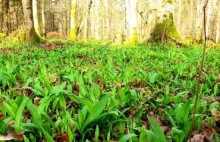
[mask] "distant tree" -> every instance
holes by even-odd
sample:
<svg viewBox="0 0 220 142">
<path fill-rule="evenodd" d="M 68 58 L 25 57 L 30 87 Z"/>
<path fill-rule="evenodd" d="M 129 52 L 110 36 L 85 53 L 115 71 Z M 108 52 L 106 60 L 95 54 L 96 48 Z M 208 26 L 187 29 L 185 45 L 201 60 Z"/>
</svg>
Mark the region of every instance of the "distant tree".
<svg viewBox="0 0 220 142">
<path fill-rule="evenodd" d="M 34 25 L 36 33 L 40 36 L 40 28 L 38 18 L 37 2 L 37 0 L 32 0 L 33 15 L 33 17 Z"/>
<path fill-rule="evenodd" d="M 41 0 L 41 6 L 42 10 L 41 10 L 42 24 L 42 29 L 41 27 L 42 31 L 42 36 L 45 37 L 46 36 L 45 25 L 45 0 Z"/>
<path fill-rule="evenodd" d="M 76 39 L 76 0 L 72 0 L 71 5 L 71 21 L 70 30 L 70 34 L 69 38 L 71 41 L 75 41 Z"/>
<path fill-rule="evenodd" d="M 25 34 L 24 40 L 31 44 L 40 42 L 40 38 L 36 32 L 34 26 L 33 17 L 32 4 L 32 0 L 22 0 L 23 12 L 24 14 L 25 28 L 24 32 Z"/>
<path fill-rule="evenodd" d="M 137 27 L 137 9 L 136 4 L 137 6 L 137 1 L 135 0 L 126 0 L 127 5 L 126 3 L 127 9 L 126 7 L 128 21 L 129 31 L 129 43 L 132 44 L 136 44 L 138 42 Z"/>
<path fill-rule="evenodd" d="M 96 5 L 95 12 L 95 39 L 97 39 L 98 41 L 99 37 L 99 1 L 101 0 L 95 0 L 95 7 Z"/>
</svg>

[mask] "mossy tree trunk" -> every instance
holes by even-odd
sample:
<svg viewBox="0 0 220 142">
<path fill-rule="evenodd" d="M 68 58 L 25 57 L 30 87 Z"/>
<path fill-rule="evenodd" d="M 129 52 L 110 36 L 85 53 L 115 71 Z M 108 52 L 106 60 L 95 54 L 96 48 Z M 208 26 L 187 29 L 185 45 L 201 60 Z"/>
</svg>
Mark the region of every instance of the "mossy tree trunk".
<svg viewBox="0 0 220 142">
<path fill-rule="evenodd" d="M 9 0 L 3 0 L 3 10 L 2 8 L 3 14 L 3 31 L 5 31 L 6 35 L 9 35 L 11 29 L 10 28 L 10 19 L 9 21 L 10 17 L 9 19 L 10 15 L 9 10 L 10 6 L 9 5 Z M 4 28 L 5 26 L 5 30 Z"/>
<path fill-rule="evenodd" d="M 96 17 L 95 24 L 96 22 L 95 29 L 95 39 L 98 40 L 99 38 L 99 0 L 97 0 L 95 1 L 96 7 L 95 11 L 96 15 L 95 13 Z"/>
<path fill-rule="evenodd" d="M 169 43 L 174 44 L 172 43 L 176 44 L 180 44 L 182 45 L 186 44 L 184 43 L 182 38 L 177 30 L 176 26 L 174 24 L 173 18 L 173 14 L 171 13 L 168 14 L 166 18 L 159 22 L 157 22 L 153 31 L 151 34 L 151 37 L 150 41 L 153 42 Z"/>
<path fill-rule="evenodd" d="M 69 39 L 72 41 L 75 41 L 76 39 L 76 0 L 72 0 L 71 5 L 71 25 L 69 26 L 71 26 Z"/>
<path fill-rule="evenodd" d="M 42 7 L 41 15 L 42 17 L 42 36 L 45 37 L 46 36 L 45 25 L 45 0 L 43 0 L 41 1 Z"/>
<path fill-rule="evenodd" d="M 37 0 L 32 0 L 33 15 L 34 27 L 36 32 L 40 37 L 40 28 L 38 18 L 38 12 L 37 8 L 38 10 L 37 5 Z"/>
<path fill-rule="evenodd" d="M 34 26 L 33 17 L 32 4 L 32 0 L 22 0 L 23 11 L 25 24 L 25 35 L 24 40 L 30 44 L 35 44 L 39 42 L 40 42 L 40 38 L 36 32 Z"/>
<path fill-rule="evenodd" d="M 128 17 L 127 15 L 128 20 L 129 32 L 129 39 L 128 43 L 130 44 L 134 44 L 138 43 L 137 28 L 137 9 L 136 4 L 137 6 L 137 1 L 135 0 L 128 0 L 127 3 L 128 3 L 127 5 Z"/>
<path fill-rule="evenodd" d="M 3 32 L 3 21 L 4 17 L 3 13 L 2 9 L 3 10 L 3 0 L 1 2 L 1 7 L 2 11 L 1 9 L 0 16 L 0 33 Z"/>
</svg>

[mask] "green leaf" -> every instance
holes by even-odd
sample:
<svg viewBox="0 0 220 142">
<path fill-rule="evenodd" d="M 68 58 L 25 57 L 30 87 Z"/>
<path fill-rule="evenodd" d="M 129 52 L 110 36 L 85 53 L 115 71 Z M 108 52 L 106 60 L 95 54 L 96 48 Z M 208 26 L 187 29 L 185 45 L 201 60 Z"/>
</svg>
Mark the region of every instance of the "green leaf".
<svg viewBox="0 0 220 142">
<path fill-rule="evenodd" d="M 147 138 L 147 133 L 145 129 L 143 129 L 140 134 L 139 141 L 140 142 L 146 142 Z"/>
<path fill-rule="evenodd" d="M 151 84 L 155 83 L 157 75 L 159 74 L 156 73 L 154 73 L 150 75 L 150 83 L 153 83 Z"/>
<path fill-rule="evenodd" d="M 176 142 L 183 142 L 183 141 L 185 137 L 185 135 L 183 131 L 178 129 L 174 127 L 172 127 L 172 130 L 173 136 Z"/>
<path fill-rule="evenodd" d="M 100 126 L 96 125 L 95 134 L 95 142 L 98 142 L 99 132 L 99 127 Z"/>
<path fill-rule="evenodd" d="M 23 111 L 28 100 L 26 96 L 23 102 L 22 102 L 18 109 L 16 114 L 15 119 L 14 129 L 16 133 L 19 133 L 20 129 L 21 120 L 23 112 Z"/>
<path fill-rule="evenodd" d="M 81 100 L 83 103 L 87 108 L 89 112 L 89 113 L 93 113 L 94 105 L 88 98 L 82 98 Z"/>
<path fill-rule="evenodd" d="M 147 130 L 146 129 L 147 139 L 148 140 L 151 142 L 159 142 L 158 137 L 158 135 L 151 131 Z"/>
<path fill-rule="evenodd" d="M 74 141 L 74 132 L 72 132 L 70 128 L 69 126 L 67 131 L 68 135 L 68 139 L 70 142 Z"/>
<path fill-rule="evenodd" d="M 46 131 L 45 130 L 42 126 L 40 126 L 41 130 L 43 133 L 45 137 L 48 142 L 54 142 L 53 137 L 51 137 L 51 135 Z"/>
<path fill-rule="evenodd" d="M 93 121 L 98 118 L 105 108 L 105 106 L 107 103 L 109 96 L 110 95 L 105 95 L 94 107 L 93 111 L 92 112 L 86 120 L 83 126 L 84 129 L 87 125 L 88 125 Z"/>
<path fill-rule="evenodd" d="M 8 103 L 4 102 L 3 101 L 3 105 L 7 111 L 7 112 L 11 117 L 15 118 L 15 113 L 13 109 Z"/>
<path fill-rule="evenodd" d="M 160 141 L 161 142 L 167 142 L 166 138 L 163 131 L 160 127 L 159 125 L 152 117 L 148 116 L 147 116 L 150 123 L 151 127 L 153 131 L 158 137 Z"/>
<path fill-rule="evenodd" d="M 137 135 L 132 133 L 130 134 L 125 135 L 120 138 L 119 142 L 126 142 L 132 138 L 132 137 L 136 137 Z"/>
<path fill-rule="evenodd" d="M 65 98 L 63 94 L 61 94 L 60 93 L 59 98 L 60 105 L 63 111 L 66 111 L 66 102 Z"/>
<path fill-rule="evenodd" d="M 30 142 L 28 138 L 25 136 L 24 137 L 24 142 Z"/>
<path fill-rule="evenodd" d="M 8 127 L 6 123 L 2 120 L 0 118 L 0 134 L 2 135 L 6 135 L 7 133 Z"/>
</svg>

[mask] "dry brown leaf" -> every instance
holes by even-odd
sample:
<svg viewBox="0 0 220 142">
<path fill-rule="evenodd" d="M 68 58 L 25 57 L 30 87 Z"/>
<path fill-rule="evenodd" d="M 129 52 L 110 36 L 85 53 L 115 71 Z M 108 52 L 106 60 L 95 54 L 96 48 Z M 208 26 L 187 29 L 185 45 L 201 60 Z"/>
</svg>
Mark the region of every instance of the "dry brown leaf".
<svg viewBox="0 0 220 142">
<path fill-rule="evenodd" d="M 123 86 L 119 83 L 116 83 L 117 88 L 121 88 Z"/>
<path fill-rule="evenodd" d="M 18 133 L 15 133 L 13 128 L 10 127 L 8 130 L 7 135 L 0 135 L 0 140 L 6 141 L 11 140 L 16 140 L 23 141 L 24 137 L 24 133 L 22 131 Z"/>
<path fill-rule="evenodd" d="M 210 137 L 215 131 L 215 129 L 209 126 L 208 123 L 204 123 L 202 128 L 203 134 Z"/>
<path fill-rule="evenodd" d="M 130 83 L 133 85 L 137 85 L 138 81 L 139 80 L 135 79 Z"/>
<path fill-rule="evenodd" d="M 103 88 L 104 90 L 105 86 L 104 83 L 102 79 L 98 79 L 97 82 L 102 90 Z"/>
<path fill-rule="evenodd" d="M 39 102 L 41 98 L 37 97 L 35 97 L 33 103 L 38 106 L 39 106 Z"/>
<path fill-rule="evenodd" d="M 164 126 L 163 125 L 161 121 L 158 117 L 155 116 L 153 112 L 149 112 L 149 114 L 160 126 Z"/>
<path fill-rule="evenodd" d="M 143 93 L 141 94 L 145 93 L 145 88 L 139 88 L 140 93 Z"/>
<path fill-rule="evenodd" d="M 24 89 L 23 92 L 28 98 L 31 94 L 33 92 L 29 89 Z"/>
<path fill-rule="evenodd" d="M 198 134 L 194 135 L 191 139 L 191 142 L 213 142 L 210 138 L 204 135 Z M 189 141 L 190 140 L 186 141 L 189 142 Z"/>
<path fill-rule="evenodd" d="M 219 73 L 217 77 L 219 82 L 220 82 L 220 75 Z"/>
<path fill-rule="evenodd" d="M 213 117 L 215 121 L 220 121 L 220 111 L 219 111 L 215 108 L 214 107 L 211 111 Z"/>
<path fill-rule="evenodd" d="M 4 113 L 0 112 L 0 119 L 3 118 L 3 114 Z"/>
<path fill-rule="evenodd" d="M 198 135 L 194 135 L 191 139 L 191 142 L 206 142 L 204 140 L 204 136 L 200 134 L 196 134 Z M 187 141 L 189 142 L 189 140 Z"/>
<path fill-rule="evenodd" d="M 65 133 L 61 135 L 56 137 L 57 141 L 60 142 L 68 142 L 68 135 L 69 134 Z"/>
<path fill-rule="evenodd" d="M 136 114 L 136 110 L 134 108 L 130 108 L 129 110 L 129 114 L 134 117 Z"/>
</svg>

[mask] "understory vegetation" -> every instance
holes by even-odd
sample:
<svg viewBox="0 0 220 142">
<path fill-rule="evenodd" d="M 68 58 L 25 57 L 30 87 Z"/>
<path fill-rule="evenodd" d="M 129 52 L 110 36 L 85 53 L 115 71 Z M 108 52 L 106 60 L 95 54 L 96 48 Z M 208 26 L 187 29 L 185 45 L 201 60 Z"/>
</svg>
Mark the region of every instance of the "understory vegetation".
<svg viewBox="0 0 220 142">
<path fill-rule="evenodd" d="M 178 48 L 166 45 L 157 45 L 151 44 L 147 45 L 127 46 L 113 46 L 83 43 L 69 44 L 71 43 L 45 43 L 36 47 L 26 45 L 17 45 L 25 48 L 0 49 L 0 134 L 4 135 L 16 140 L 24 140 L 25 142 L 54 141 L 78 141 L 111 142 L 115 141 L 124 142 L 128 141 L 137 142 L 146 142 L 147 139 L 151 142 L 164 142 L 168 141 L 183 142 L 188 140 L 195 97 L 197 78 L 197 74 L 200 64 L 202 49 L 198 47 Z M 195 119 L 194 135 L 204 135 L 215 141 L 219 141 L 220 127 L 220 49 L 214 49 L 208 48 L 207 50 L 201 82 L 200 95 L 198 102 Z"/>
</svg>

